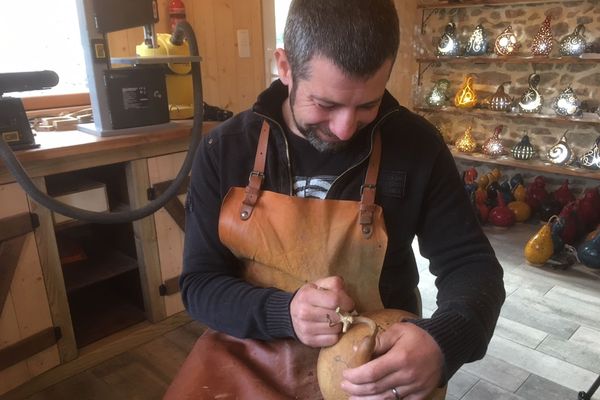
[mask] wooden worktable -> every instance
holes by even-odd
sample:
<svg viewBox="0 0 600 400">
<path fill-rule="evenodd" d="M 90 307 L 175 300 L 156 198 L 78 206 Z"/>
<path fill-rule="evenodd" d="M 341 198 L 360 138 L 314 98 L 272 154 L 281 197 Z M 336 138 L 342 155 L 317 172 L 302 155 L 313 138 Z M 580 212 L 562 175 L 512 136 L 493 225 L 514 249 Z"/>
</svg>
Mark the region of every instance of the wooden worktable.
<svg viewBox="0 0 600 400">
<path fill-rule="evenodd" d="M 30 177 L 37 177 L 128 161 L 183 151 L 187 150 L 191 136 L 191 121 L 177 122 L 171 127 L 157 130 L 153 128 L 151 132 L 108 137 L 100 137 L 79 131 L 37 132 L 35 136 L 36 143 L 40 144 L 39 148 L 14 152 Z M 9 172 L 0 158 L 0 185 L 16 181 Z M 218 124 L 218 122 L 203 122 L 203 133 L 207 132 Z"/>
</svg>

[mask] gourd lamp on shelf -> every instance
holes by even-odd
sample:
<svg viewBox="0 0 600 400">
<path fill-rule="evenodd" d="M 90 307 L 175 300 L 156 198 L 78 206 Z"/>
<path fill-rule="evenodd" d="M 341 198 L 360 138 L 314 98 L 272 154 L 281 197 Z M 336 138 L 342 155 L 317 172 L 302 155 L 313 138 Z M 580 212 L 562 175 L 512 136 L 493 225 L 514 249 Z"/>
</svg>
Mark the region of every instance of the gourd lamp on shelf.
<svg viewBox="0 0 600 400">
<path fill-rule="evenodd" d="M 513 103 L 513 98 L 505 92 L 504 85 L 511 83 L 509 82 L 505 82 L 500 84 L 497 89 L 495 93 L 487 99 L 488 106 L 490 110 L 495 111 L 508 111 Z"/>
<path fill-rule="evenodd" d="M 526 133 L 522 138 L 511 150 L 512 157 L 516 159 L 524 161 L 529 160 L 535 157 L 536 153 L 535 147 L 531 143 L 528 135 Z"/>
<path fill-rule="evenodd" d="M 564 116 L 582 116 L 582 111 L 580 107 L 581 103 L 574 91 L 571 87 L 568 87 L 562 91 L 557 98 L 554 99 L 552 106 L 557 115 Z"/>
<path fill-rule="evenodd" d="M 583 154 L 580 158 L 580 164 L 584 167 L 590 169 L 596 170 L 600 169 L 600 135 L 596 140 L 592 148 L 588 151 Z"/>
<path fill-rule="evenodd" d="M 584 36 L 585 30 L 585 26 L 579 23 L 572 33 L 566 36 L 560 41 L 559 46 L 559 53 L 563 56 L 579 56 L 585 52 L 587 46 L 587 42 Z"/>
<path fill-rule="evenodd" d="M 534 56 L 548 56 L 552 50 L 554 42 L 554 39 L 552 33 L 551 26 L 550 26 L 552 17 L 548 15 L 543 22 L 533 40 L 531 49 Z"/>
<path fill-rule="evenodd" d="M 437 46 L 436 53 L 439 56 L 459 56 L 461 49 L 461 45 L 456 34 L 456 26 L 453 22 L 449 22 L 446 26 L 443 34 L 439 41 Z"/>
<path fill-rule="evenodd" d="M 486 55 L 488 48 L 488 36 L 482 24 L 480 24 L 475 27 L 473 32 L 470 37 L 465 49 L 465 56 L 481 56 Z"/>
<path fill-rule="evenodd" d="M 543 96 L 539 93 L 538 88 L 540 81 L 540 76 L 535 73 L 531 73 L 528 79 L 528 83 L 529 87 L 523 94 L 520 99 L 518 103 L 518 107 L 521 112 L 528 113 L 537 113 L 541 111 L 543 104 Z"/>
<path fill-rule="evenodd" d="M 495 128 L 493 133 L 491 137 L 486 140 L 483 145 L 482 148 L 483 153 L 491 157 L 497 157 L 504 154 L 504 147 L 501 140 L 500 140 L 499 136 L 503 128 L 503 125 L 500 125 Z"/>
<path fill-rule="evenodd" d="M 465 131 L 463 135 L 456 140 L 455 145 L 458 151 L 465 153 L 472 153 L 477 149 L 477 145 L 472 135 L 472 128 L 470 125 Z"/>
<path fill-rule="evenodd" d="M 425 100 L 426 104 L 431 107 L 437 108 L 446 105 L 449 99 L 447 93 L 450 85 L 450 81 L 446 79 L 439 79 L 435 84 L 432 90 L 428 95 Z"/>
<path fill-rule="evenodd" d="M 477 103 L 478 97 L 473 87 L 473 76 L 466 76 L 464 80 L 463 84 L 460 89 L 456 93 L 454 101 L 456 107 L 461 108 L 473 108 Z"/>
<path fill-rule="evenodd" d="M 573 152 L 567 141 L 567 137 L 568 129 L 563 135 L 559 141 L 548 150 L 547 155 L 549 161 L 554 164 L 559 165 L 566 165 L 570 164 L 574 156 Z"/>
<path fill-rule="evenodd" d="M 515 53 L 521 46 L 515 34 L 512 29 L 511 24 L 495 39 L 494 49 L 495 53 L 500 56 L 507 56 Z"/>
</svg>

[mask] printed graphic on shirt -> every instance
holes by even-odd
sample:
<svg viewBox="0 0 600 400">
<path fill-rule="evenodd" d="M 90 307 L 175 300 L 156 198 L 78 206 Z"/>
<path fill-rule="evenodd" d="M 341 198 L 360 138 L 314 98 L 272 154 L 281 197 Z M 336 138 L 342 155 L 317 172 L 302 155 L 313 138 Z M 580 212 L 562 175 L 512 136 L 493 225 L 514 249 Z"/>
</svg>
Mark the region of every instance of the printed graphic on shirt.
<svg viewBox="0 0 600 400">
<path fill-rule="evenodd" d="M 326 196 L 333 182 L 336 178 L 336 176 L 328 175 L 323 175 L 319 176 L 310 177 L 302 176 L 294 176 L 294 195 L 298 197 L 324 199 Z"/>
</svg>

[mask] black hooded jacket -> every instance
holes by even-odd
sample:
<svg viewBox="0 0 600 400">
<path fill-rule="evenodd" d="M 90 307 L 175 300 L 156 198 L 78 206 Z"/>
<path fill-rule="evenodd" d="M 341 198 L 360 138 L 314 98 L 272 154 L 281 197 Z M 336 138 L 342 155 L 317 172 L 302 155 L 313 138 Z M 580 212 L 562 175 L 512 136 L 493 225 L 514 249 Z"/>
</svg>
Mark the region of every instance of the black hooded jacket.
<svg viewBox="0 0 600 400">
<path fill-rule="evenodd" d="M 418 283 L 418 272 L 411 244 L 417 235 L 421 254 L 430 261 L 430 270 L 436 277 L 438 308 L 431 317 L 411 321 L 431 333 L 444 353 L 447 380 L 464 363 L 482 358 L 491 338 L 505 295 L 502 269 L 474 214 L 451 155 L 436 128 L 421 117 L 404 108 L 386 91 L 376 120 L 357 133 L 351 144 L 355 149 L 356 159 L 334 183 L 327 194 L 329 199 L 360 200 L 360 187 L 364 181 L 374 128 L 381 127 L 382 155 L 375 202 L 382 207 L 388 236 L 388 246 L 379 285 L 382 302 L 386 308 L 396 308 L 417 312 L 414 291 Z M 212 130 L 204 139 L 195 158 L 187 200 L 183 274 L 180 281 L 184 303 L 191 316 L 216 330 L 240 337 L 268 340 L 295 336 L 288 307 L 294 294 L 271 288 L 257 288 L 240 279 L 241 263 L 218 239 L 218 220 L 221 203 L 230 187 L 246 187 L 253 165 L 262 121 L 266 119 L 271 126 L 263 189 L 292 195 L 292 174 L 289 157 L 289 144 L 283 131 L 282 105 L 287 97 L 287 87 L 277 81 L 260 95 L 253 109 L 241 113 Z"/>
</svg>

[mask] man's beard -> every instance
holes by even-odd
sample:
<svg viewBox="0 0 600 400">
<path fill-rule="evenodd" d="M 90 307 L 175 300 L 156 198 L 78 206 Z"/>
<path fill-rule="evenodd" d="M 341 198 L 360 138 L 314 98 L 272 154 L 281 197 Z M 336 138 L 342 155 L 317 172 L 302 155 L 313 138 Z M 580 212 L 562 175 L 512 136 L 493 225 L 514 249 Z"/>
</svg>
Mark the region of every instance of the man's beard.
<svg viewBox="0 0 600 400">
<path fill-rule="evenodd" d="M 294 111 L 294 107 L 296 91 L 296 85 L 294 85 L 290 93 L 289 101 L 292 118 L 297 129 L 308 141 L 312 146 L 320 152 L 336 153 L 347 147 L 350 141 L 337 141 L 329 142 L 321 139 L 317 131 L 320 129 L 325 136 L 336 137 L 329 129 L 320 128 L 316 125 L 308 125 L 304 126 L 300 124 L 296 118 Z"/>
</svg>

